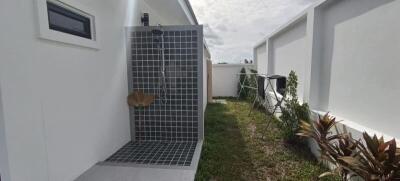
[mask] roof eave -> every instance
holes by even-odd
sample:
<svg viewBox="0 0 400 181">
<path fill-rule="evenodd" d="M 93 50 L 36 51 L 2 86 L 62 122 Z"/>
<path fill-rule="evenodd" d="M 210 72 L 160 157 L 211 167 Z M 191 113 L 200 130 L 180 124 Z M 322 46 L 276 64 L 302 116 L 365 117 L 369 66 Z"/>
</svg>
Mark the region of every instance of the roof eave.
<svg viewBox="0 0 400 181">
<path fill-rule="evenodd" d="M 190 15 L 193 20 L 195 24 L 196 25 L 198 25 L 199 24 L 195 14 L 191 5 L 189 1 L 190 0 L 184 0 L 185 3 L 187 8 L 188 8 Z"/>
</svg>

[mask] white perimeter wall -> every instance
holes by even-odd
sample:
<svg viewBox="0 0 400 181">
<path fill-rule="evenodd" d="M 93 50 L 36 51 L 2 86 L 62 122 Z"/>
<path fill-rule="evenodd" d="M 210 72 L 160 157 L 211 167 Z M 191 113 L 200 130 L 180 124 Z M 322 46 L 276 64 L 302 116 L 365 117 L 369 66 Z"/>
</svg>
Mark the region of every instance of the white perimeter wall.
<svg viewBox="0 0 400 181">
<path fill-rule="evenodd" d="M 367 11 L 363 10 L 372 7 L 358 3 L 342 2 L 327 8 L 331 11 L 335 10 L 335 13 L 328 13 L 326 19 L 341 16 L 350 10 L 348 6 L 361 9 L 357 15 L 346 13 L 352 17 L 336 23 L 331 34 L 333 40 L 329 99 L 329 105 L 328 110 L 333 112 L 339 116 L 355 121 L 359 124 L 366 126 L 396 137 L 400 139 L 400 122 L 397 113 L 399 106 L 400 99 L 399 95 L 400 91 L 400 82 L 399 78 L 400 62 L 400 25 L 398 22 L 400 15 L 400 1 L 387 2 L 389 3 L 373 4 L 373 9 Z"/>
<path fill-rule="evenodd" d="M 149 12 L 152 24 L 177 24 L 176 20 L 172 21 L 173 17 L 158 16 L 155 12 L 162 11 L 153 9 L 141 0 L 65 0 L 64 2 L 81 4 L 93 10 L 96 14 L 97 33 L 100 49 L 96 50 L 45 40 L 38 39 L 36 12 L 33 0 L 2 0 L 0 4 L 0 75 L 1 95 L 4 116 L 0 114 L 0 125 L 6 125 L 0 129 L 0 145 L 4 144 L 2 140 L 6 138 L 7 150 L 8 154 L 0 150 L 1 170 L 7 172 L 7 166 L 12 181 L 69 181 L 74 179 L 97 162 L 104 159 L 130 140 L 128 108 L 126 104 L 127 89 L 126 57 L 124 33 L 124 25 L 139 25 L 140 12 Z M 4 154 L 8 156 L 9 165 L 5 166 L 3 158 Z M 179 22 L 184 25 L 189 22 Z"/>
<path fill-rule="evenodd" d="M 5 133 L 5 126 L 3 110 L 1 92 L 1 84 L 0 87 L 0 170 L 1 176 L 3 180 L 10 180 L 9 169 L 8 157 L 6 140 Z"/>
<path fill-rule="evenodd" d="M 208 100 L 206 99 L 208 98 L 207 91 L 208 88 L 207 87 L 208 85 L 207 80 L 207 61 L 212 59 L 210 53 L 207 48 L 204 47 L 203 50 L 203 82 L 203 111 L 205 112 Z"/>
<path fill-rule="evenodd" d="M 213 97 L 232 97 L 237 96 L 238 91 L 239 77 L 238 75 L 243 67 L 254 69 L 255 69 L 255 65 L 233 64 L 213 64 L 212 67 L 212 93 Z"/>
<path fill-rule="evenodd" d="M 323 0 L 308 9 L 279 29 L 266 39 L 264 43 L 267 47 L 267 60 L 263 62 L 259 61 L 257 66 L 260 73 L 268 74 L 286 72 L 291 69 L 304 70 L 303 74 L 298 71 L 299 76 L 300 90 L 304 90 L 304 100 L 309 103 L 313 110 L 324 112 L 328 111 L 339 119 L 356 137 L 361 136 L 361 132 L 365 131 L 369 133 L 382 135 L 387 138 L 394 137 L 400 139 L 400 123 L 396 117 L 396 113 L 400 99 L 398 95 L 400 91 L 400 82 L 396 73 L 400 70 L 399 52 L 400 46 L 400 26 L 397 22 L 400 15 L 400 1 L 392 0 L 377 1 L 373 0 Z M 259 50 L 261 42 L 254 49 L 255 57 L 259 57 Z"/>
<path fill-rule="evenodd" d="M 306 38 L 306 20 L 305 18 L 300 21 L 292 25 L 287 29 L 275 35 L 270 39 L 269 46 L 270 58 L 270 62 L 273 62 L 270 74 L 275 74 L 279 75 L 288 76 L 291 70 L 295 71 L 298 78 L 298 88 L 297 93 L 301 101 L 304 93 L 304 79 L 305 63 L 308 56 L 308 52 L 304 50 L 304 46 L 305 48 L 307 43 Z"/>
<path fill-rule="evenodd" d="M 255 53 L 254 60 L 255 64 L 256 62 L 257 67 L 257 71 L 260 72 L 267 72 L 267 65 L 268 61 L 267 56 L 268 56 L 266 42 L 263 43 L 255 48 L 254 55 Z"/>
</svg>

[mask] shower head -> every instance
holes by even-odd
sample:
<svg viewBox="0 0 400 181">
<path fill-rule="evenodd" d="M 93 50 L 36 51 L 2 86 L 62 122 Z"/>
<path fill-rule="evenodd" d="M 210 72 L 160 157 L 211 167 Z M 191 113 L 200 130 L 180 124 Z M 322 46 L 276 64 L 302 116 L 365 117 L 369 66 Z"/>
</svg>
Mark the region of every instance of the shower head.
<svg viewBox="0 0 400 181">
<path fill-rule="evenodd" d="M 159 29 L 153 29 L 151 32 L 156 35 L 160 35 L 159 36 L 163 34 L 163 31 Z"/>
</svg>

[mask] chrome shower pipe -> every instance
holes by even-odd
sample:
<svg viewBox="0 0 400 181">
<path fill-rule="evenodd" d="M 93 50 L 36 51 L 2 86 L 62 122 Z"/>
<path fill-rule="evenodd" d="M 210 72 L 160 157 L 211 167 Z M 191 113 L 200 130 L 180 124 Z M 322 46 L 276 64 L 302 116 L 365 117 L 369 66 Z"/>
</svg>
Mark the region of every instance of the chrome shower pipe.
<svg viewBox="0 0 400 181">
<path fill-rule="evenodd" d="M 159 25 L 159 29 L 153 29 L 152 32 L 154 34 L 160 36 L 161 40 L 161 44 L 159 47 L 159 53 L 161 57 L 161 70 L 160 72 L 161 74 L 159 82 L 159 90 L 158 95 L 162 103 L 167 103 L 167 94 L 166 79 L 166 75 L 165 70 L 166 72 L 165 65 L 165 58 L 164 51 L 165 53 L 164 40 L 164 33 L 162 29 L 161 25 Z"/>
</svg>

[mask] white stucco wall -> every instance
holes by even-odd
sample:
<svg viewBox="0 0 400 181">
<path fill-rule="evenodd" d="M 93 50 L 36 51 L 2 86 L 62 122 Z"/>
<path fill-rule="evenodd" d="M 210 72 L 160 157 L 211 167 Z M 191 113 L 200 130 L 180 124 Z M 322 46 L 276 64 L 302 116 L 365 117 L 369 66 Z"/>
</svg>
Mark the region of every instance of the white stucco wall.
<svg viewBox="0 0 400 181">
<path fill-rule="evenodd" d="M 275 74 L 279 75 L 288 76 L 291 70 L 295 71 L 298 78 L 298 96 L 301 101 L 304 93 L 304 79 L 305 63 L 308 56 L 307 51 L 305 51 L 306 43 L 306 19 L 302 19 L 302 20 L 290 26 L 286 29 L 271 37 L 269 45 L 270 45 L 271 61 L 273 61 L 273 72 L 268 72 L 268 74 Z"/>
<path fill-rule="evenodd" d="M 268 57 L 267 50 L 266 41 L 255 48 L 255 52 L 254 60 L 256 64 L 258 73 L 259 72 L 263 72 L 266 73 L 267 71 L 267 66 L 268 62 L 267 55 Z"/>
<path fill-rule="evenodd" d="M 202 93 L 203 111 L 201 117 L 202 117 L 203 125 L 200 126 L 203 128 L 203 129 L 201 133 L 199 134 L 201 135 L 200 139 L 204 139 L 204 113 L 205 113 L 208 101 L 207 92 L 208 88 L 207 75 L 207 60 L 209 60 L 211 59 L 211 55 L 208 49 L 204 46 L 203 49 L 203 59 L 202 64 L 203 70 L 202 81 L 202 89 L 203 93 Z"/>
<path fill-rule="evenodd" d="M 6 180 L 10 180 L 9 171 L 8 155 L 7 148 L 5 128 L 4 116 L 3 112 L 1 88 L 1 81 L 0 84 L 0 167 L 1 179 Z"/>
<path fill-rule="evenodd" d="M 298 67 L 304 66 L 304 78 L 299 78 L 300 87 L 304 86 L 304 100 L 310 103 L 311 108 L 315 111 L 330 112 L 330 114 L 337 117 L 356 137 L 360 137 L 362 132 L 366 131 L 371 134 L 383 135 L 387 139 L 393 137 L 399 139 L 400 135 L 398 129 L 400 125 L 396 119 L 396 110 L 399 99 L 397 95 L 400 90 L 400 84 L 395 73 L 400 69 L 399 56 L 400 40 L 397 35 L 400 29 L 397 20 L 400 14 L 400 2 L 392 0 L 375 1 L 371 0 L 340 0 L 336 1 L 328 0 L 322 0 L 293 19 L 266 38 L 267 52 L 267 72 L 259 72 L 264 73 L 272 72 L 276 73 L 288 71 L 288 69 L 303 69 Z M 288 61 L 295 59 L 305 61 L 302 63 Z M 306 16 L 306 23 L 298 23 L 295 27 L 296 22 L 303 21 Z M 253 52 L 257 53 L 257 44 Z M 282 45 L 277 48 L 277 42 Z M 297 36 L 301 34 L 307 36 Z"/>
<path fill-rule="evenodd" d="M 207 48 L 204 48 L 203 51 L 203 83 L 203 111 L 205 112 L 208 100 L 207 99 L 207 70 L 207 61 L 210 60 L 211 60 L 211 55 Z"/>
<path fill-rule="evenodd" d="M 341 0 L 339 1 L 326 1 L 315 8 L 315 16 L 313 24 L 314 39 L 312 40 L 314 45 L 313 49 L 312 71 L 315 72 L 311 78 L 311 90 L 312 94 L 310 95 L 311 99 L 310 101 L 312 106 L 324 111 L 329 111 L 330 94 L 332 65 L 335 48 L 335 30 L 337 26 L 358 16 L 360 16 L 366 13 L 372 12 L 381 5 L 394 1 L 392 0 L 384 0 L 380 1 L 368 0 L 367 1 L 353 0 L 345 1 Z M 370 23 L 374 23 L 372 19 Z"/>
<path fill-rule="evenodd" d="M 398 36 L 400 31 L 400 24 L 397 23 L 400 16 L 400 1 L 394 1 L 389 3 L 375 4 L 373 9 L 363 12 L 358 15 L 337 23 L 334 28 L 332 36 L 333 42 L 331 69 L 331 76 L 329 96 L 329 105 L 328 110 L 333 112 L 337 115 L 356 122 L 367 127 L 373 128 L 381 132 L 400 138 L 400 123 L 397 116 L 400 87 L 400 82 L 398 79 L 398 72 L 400 69 L 400 36 Z M 330 16 L 338 16 L 346 12 L 347 8 L 342 6 L 351 6 L 356 9 L 358 4 L 349 4 L 343 3 L 338 4 L 334 7 L 336 11 Z"/>
<path fill-rule="evenodd" d="M 254 65 L 234 64 L 213 64 L 212 67 L 212 93 L 213 97 L 232 97 L 237 96 L 238 90 L 239 77 L 238 75 L 243 67 L 255 69 Z"/>
<path fill-rule="evenodd" d="M 157 25 L 159 24 L 164 25 L 168 25 L 195 24 L 193 19 L 192 18 L 188 19 L 189 17 L 184 13 L 190 13 L 185 4 L 184 0 L 171 0 L 165 1 L 155 0 L 141 0 L 139 6 L 141 10 L 139 12 L 143 13 L 145 12 L 149 12 L 150 14 L 150 25 Z M 141 4 L 141 1 L 145 2 Z"/>
<path fill-rule="evenodd" d="M 10 175 L 12 181 L 69 181 L 74 179 L 97 162 L 104 159 L 130 140 L 128 108 L 126 104 L 126 97 L 128 93 L 126 73 L 126 60 L 124 30 L 125 25 L 139 25 L 140 12 L 149 12 L 152 24 L 171 24 L 176 22 L 169 22 L 165 16 L 157 16 L 158 9 L 152 9 L 140 0 L 65 0 L 64 2 L 81 4 L 95 11 L 97 27 L 96 31 L 100 49 L 96 50 L 62 43 L 45 40 L 38 38 L 36 12 L 33 0 L 5 0 L 0 2 L 0 21 L 2 25 L 0 31 L 0 73 L 1 95 L 4 115 L 0 116 L 4 118 L 5 130 L 0 129 L 2 138 L 6 138 Z M 180 24 L 188 24 L 188 20 Z"/>
</svg>

